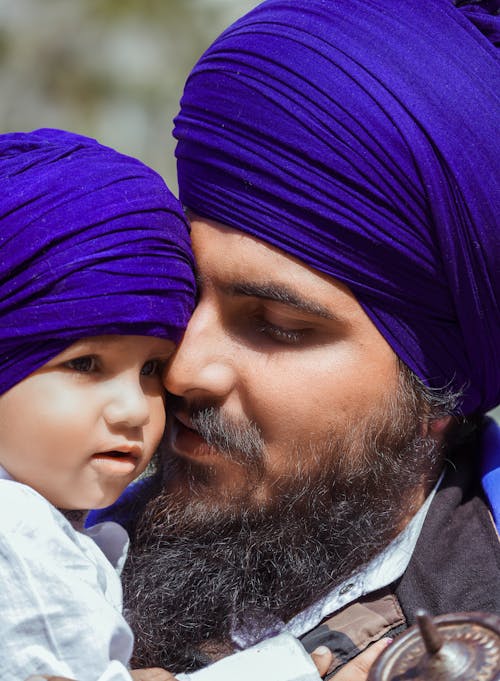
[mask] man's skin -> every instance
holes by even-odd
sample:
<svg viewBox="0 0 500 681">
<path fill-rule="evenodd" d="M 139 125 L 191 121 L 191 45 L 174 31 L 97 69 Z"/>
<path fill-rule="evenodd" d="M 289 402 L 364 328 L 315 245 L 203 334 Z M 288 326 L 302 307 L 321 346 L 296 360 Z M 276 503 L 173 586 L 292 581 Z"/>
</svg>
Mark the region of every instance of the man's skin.
<svg viewBox="0 0 500 681">
<path fill-rule="evenodd" d="M 366 681 L 369 670 L 373 663 L 381 652 L 385 649 L 389 642 L 389 639 L 382 639 L 374 644 L 355 659 L 347 664 L 335 677 L 336 681 Z M 152 670 L 138 670 L 131 672 L 133 681 L 175 681 L 174 675 L 168 673 L 163 670 Z M 331 658 L 331 654 L 323 649 L 319 649 L 311 654 L 321 677 L 326 674 Z M 31 676 L 25 681 L 75 681 L 75 680 L 62 677 L 46 676 Z M 143 675 L 143 672 L 148 672 L 147 676 Z"/>
<path fill-rule="evenodd" d="M 255 422 L 262 432 L 265 448 L 265 472 L 257 486 L 252 483 L 252 496 L 256 503 L 265 505 L 289 474 L 313 475 L 326 463 L 320 456 L 307 459 L 299 456 L 301 444 L 310 441 L 312 432 L 320 443 L 332 429 L 342 432 L 365 424 L 366 415 L 374 416 L 398 389 L 398 364 L 396 355 L 372 323 L 352 294 L 344 285 L 307 267 L 277 249 L 228 227 L 191 215 L 192 239 L 198 270 L 200 298 L 183 340 L 172 359 L 165 381 L 168 392 L 182 398 L 186 407 L 196 404 L 219 407 L 233 422 L 246 424 Z M 207 444 L 190 426 L 189 414 L 180 408 L 170 425 L 170 445 L 178 457 L 211 469 L 210 484 L 197 491 L 207 505 L 228 508 L 244 493 L 248 483 L 245 469 Z M 372 663 L 387 644 L 383 639 L 365 651 L 336 674 L 337 681 L 364 681 Z M 404 518 L 394 534 L 402 529 L 420 506 L 441 471 L 435 469 L 414 489 Z M 446 417 L 422 423 L 422 435 L 430 434 L 439 444 L 451 418 Z M 169 489 L 182 496 L 191 494 L 180 467 L 178 476 L 169 480 Z M 315 660 L 321 674 L 326 674 L 329 659 L 316 655 Z M 345 465 L 355 469 L 356 461 L 348 460 Z"/>
<path fill-rule="evenodd" d="M 192 241 L 198 269 L 200 299 L 183 339 L 172 360 L 165 381 L 167 391 L 183 399 L 186 407 L 197 404 L 219 407 L 227 417 L 240 424 L 255 423 L 261 430 L 265 448 L 265 472 L 257 486 L 252 486 L 252 497 L 256 503 L 267 503 L 279 483 L 291 474 L 313 474 L 323 466 L 322 456 L 306 458 L 300 455 L 303 443 L 323 442 L 330 432 L 348 432 L 364 425 L 367 415 L 374 418 L 397 389 L 399 370 L 396 356 L 349 290 L 344 285 L 308 267 L 277 249 L 235 230 L 192 215 Z M 174 416 L 169 432 L 171 448 L 180 458 L 212 468 L 211 484 L 198 494 L 206 493 L 207 503 L 225 507 L 241 496 L 248 483 L 244 467 L 220 454 L 191 429 L 188 413 L 181 408 Z M 406 524 L 421 504 L 440 472 L 436 470 L 414 490 L 407 516 L 395 534 Z M 429 430 L 440 441 L 450 418 L 444 418 L 422 425 L 423 436 Z M 178 477 L 169 480 L 170 488 L 180 494 L 190 494 L 181 470 Z M 356 461 L 345 461 L 350 471 L 356 467 Z"/>
</svg>

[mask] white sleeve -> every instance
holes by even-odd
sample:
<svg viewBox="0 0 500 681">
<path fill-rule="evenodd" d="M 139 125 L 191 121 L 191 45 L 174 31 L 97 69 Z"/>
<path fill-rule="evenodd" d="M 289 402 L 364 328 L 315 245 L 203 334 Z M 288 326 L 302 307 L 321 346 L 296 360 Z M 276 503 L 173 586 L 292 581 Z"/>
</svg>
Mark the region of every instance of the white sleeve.
<svg viewBox="0 0 500 681">
<path fill-rule="evenodd" d="M 1 681 L 18 681 L 32 674 L 56 675 L 86 681 L 130 681 L 131 677 L 126 668 L 133 645 L 132 633 L 118 609 L 106 597 L 110 573 L 103 557 L 101 563 L 74 538 L 77 534 L 51 505 L 31 489 L 14 482 L 0 480 L 0 658 L 2 666 Z"/>
<path fill-rule="evenodd" d="M 297 639 L 288 633 L 284 633 L 260 643 L 248 649 L 229 656 L 201 670 L 188 674 L 175 674 L 178 681 L 244 681 L 321 681 L 318 671 L 311 658 Z"/>
</svg>

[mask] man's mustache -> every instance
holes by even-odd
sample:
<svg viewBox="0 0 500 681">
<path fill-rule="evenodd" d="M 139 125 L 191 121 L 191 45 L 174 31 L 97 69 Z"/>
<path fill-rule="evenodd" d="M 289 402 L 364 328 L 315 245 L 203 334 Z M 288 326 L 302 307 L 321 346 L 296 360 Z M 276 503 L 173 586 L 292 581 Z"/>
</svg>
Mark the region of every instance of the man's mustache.
<svg viewBox="0 0 500 681">
<path fill-rule="evenodd" d="M 197 431 L 201 438 L 228 460 L 245 465 L 261 463 L 264 457 L 265 447 L 261 431 L 256 424 L 249 420 L 245 421 L 237 421 L 225 413 L 221 407 L 205 405 L 199 403 L 189 403 L 183 398 L 167 393 L 166 404 L 167 414 L 175 415 L 180 412 L 189 416 L 192 428 Z"/>
</svg>

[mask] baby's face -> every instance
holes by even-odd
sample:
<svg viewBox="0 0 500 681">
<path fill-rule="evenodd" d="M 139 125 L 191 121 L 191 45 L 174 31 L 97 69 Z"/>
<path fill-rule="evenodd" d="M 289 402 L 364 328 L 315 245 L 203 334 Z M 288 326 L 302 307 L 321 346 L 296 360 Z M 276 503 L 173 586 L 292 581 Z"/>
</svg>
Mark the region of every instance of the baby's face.
<svg viewBox="0 0 500 681">
<path fill-rule="evenodd" d="M 129 483 L 143 471 L 158 446 L 165 426 L 164 391 L 162 384 L 162 369 L 174 347 L 172 342 L 147 336 L 102 336 L 79 340 L 0 397 L 0 463 L 14 479 L 31 486 L 61 509 L 83 509 L 103 507 L 112 503 Z"/>
</svg>

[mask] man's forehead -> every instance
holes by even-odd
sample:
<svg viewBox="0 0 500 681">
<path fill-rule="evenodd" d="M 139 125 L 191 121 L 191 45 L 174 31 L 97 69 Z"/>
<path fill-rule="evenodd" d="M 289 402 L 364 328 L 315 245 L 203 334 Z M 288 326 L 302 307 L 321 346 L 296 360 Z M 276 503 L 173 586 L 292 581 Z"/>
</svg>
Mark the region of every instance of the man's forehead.
<svg viewBox="0 0 500 681">
<path fill-rule="evenodd" d="M 193 247 L 197 264 L 196 276 L 200 289 L 211 287 L 228 296 L 245 296 L 278 302 L 309 314 L 336 321 L 352 310 L 359 310 L 359 304 L 350 290 L 343 283 L 308 266 L 277 248 L 252 236 L 225 226 L 198 218 L 192 218 L 192 229 Z"/>
<path fill-rule="evenodd" d="M 191 235 L 196 264 L 197 277 L 201 283 L 209 278 L 218 279 L 222 282 L 237 282 L 241 280 L 249 280 L 261 284 L 279 282 L 299 292 L 306 278 L 317 284 L 321 278 L 326 282 L 341 284 L 329 276 L 325 275 L 274 245 L 245 232 L 211 220 L 191 215 Z"/>
</svg>

